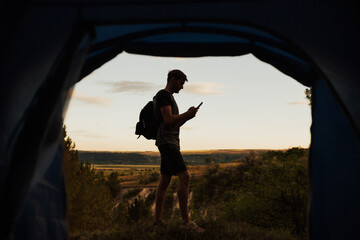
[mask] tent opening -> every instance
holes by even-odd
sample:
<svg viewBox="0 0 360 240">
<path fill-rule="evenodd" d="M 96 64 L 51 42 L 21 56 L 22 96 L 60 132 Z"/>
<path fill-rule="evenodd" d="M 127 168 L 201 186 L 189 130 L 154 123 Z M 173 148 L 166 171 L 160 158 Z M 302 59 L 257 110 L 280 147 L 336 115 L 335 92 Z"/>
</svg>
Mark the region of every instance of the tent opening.
<svg viewBox="0 0 360 240">
<path fill-rule="evenodd" d="M 311 186 L 309 235 L 313 239 L 351 239 L 358 234 L 357 220 L 360 215 L 358 204 L 360 200 L 359 162 L 360 110 L 357 105 L 359 98 L 358 44 L 360 40 L 358 15 L 359 4 L 352 1 L 316 2 L 289 2 L 284 3 L 260 1 L 158 1 L 154 2 L 142 1 L 81 1 L 70 3 L 66 1 L 51 3 L 42 0 L 23 2 L 5 8 L 3 17 L 2 62 L 2 112 L 0 137 L 1 173 L 1 202 L 3 223 L 1 236 L 14 239 L 67 238 L 67 232 L 62 164 L 61 133 L 64 106 L 71 86 L 122 52 L 163 57 L 237 56 L 251 54 L 305 85 L 313 88 L 310 164 Z M 191 124 L 195 124 L 212 104 L 209 99 L 189 97 L 177 100 L 185 106 L 198 104 L 198 100 L 204 102 L 198 117 Z M 80 96 L 75 92 L 74 96 L 85 101 L 99 102 L 96 95 L 89 99 L 87 95 Z M 198 130 L 194 127 L 184 130 L 184 142 L 190 142 L 186 135 Z M 102 100 L 103 111 L 112 104 L 107 95 Z M 231 98 L 222 108 L 233 110 Z M 122 103 L 120 110 L 125 117 L 127 103 Z M 88 133 L 88 137 L 101 138 L 108 136 Z M 236 89 L 241 96 L 248 89 Z M 239 110 L 243 102 L 236 101 L 236 106 Z M 236 133 L 225 136 L 231 139 L 240 133 Z M 236 212 L 234 208 L 227 208 L 229 214 Z M 104 126 L 90 126 L 104 131 Z M 122 79 L 123 86 L 127 84 L 128 79 Z M 226 119 L 229 123 L 235 120 L 230 117 Z M 116 85 L 104 80 L 115 89 Z M 217 85 L 209 89 L 222 89 Z M 81 142 L 69 132 L 76 142 Z M 128 126 L 135 124 L 135 117 Z M 161 73 L 157 79 L 161 79 L 165 73 Z M 229 194 L 229 201 L 235 195 Z M 201 85 L 201 90 L 208 89 Z M 245 120 L 242 115 L 238 120 Z"/>
<path fill-rule="evenodd" d="M 117 205 L 129 200 L 132 205 L 135 198 L 151 199 L 158 180 L 155 176 L 159 171 L 159 154 L 154 142 L 142 138 L 138 139 L 134 132 L 141 108 L 161 89 L 165 87 L 167 71 L 173 69 L 181 69 L 189 79 L 180 93 L 174 95 L 181 113 L 189 107 L 204 102 L 196 117 L 184 125 L 181 131 L 181 146 L 185 161 L 188 161 L 190 174 L 199 182 L 203 181 L 200 174 L 206 174 L 219 164 L 218 174 L 222 174 L 226 171 L 235 171 L 240 164 L 255 161 L 261 158 L 257 154 L 264 153 L 268 150 L 278 150 L 282 152 L 294 147 L 308 148 L 310 143 L 311 108 L 304 92 L 307 87 L 285 75 L 270 65 L 262 62 L 250 54 L 237 57 L 211 57 L 187 58 L 155 57 L 122 53 L 76 84 L 65 120 L 68 133 L 80 151 L 79 160 L 92 162 L 94 168 L 103 172 L 108 180 L 113 172 L 117 172 L 122 188 L 120 195 L 126 196 L 134 192 L 133 198 L 117 198 Z M 136 162 L 146 167 L 135 166 L 136 161 L 129 163 L 128 155 L 120 157 L 120 152 L 138 154 L 143 157 L 157 160 Z M 223 154 L 227 151 L 226 159 L 244 150 L 245 154 L 220 165 L 218 159 L 207 153 Z M 200 202 L 195 189 L 191 189 L 190 200 L 194 206 Z M 297 168 L 305 171 L 304 179 L 307 179 L 305 164 L 297 166 Z M 232 176 L 224 176 L 224 181 L 233 181 Z M 196 160 L 192 159 L 193 154 L 203 154 Z M 225 194 L 238 196 L 233 190 Z M 226 170 L 229 164 L 233 166 L 232 170 Z M 117 157 L 116 161 L 112 162 L 108 159 Z M 233 204 L 239 204 L 234 197 Z M 231 219 L 223 212 L 225 219 Z M 275 167 L 274 163 L 270 162 L 270 167 Z M 266 187 L 265 182 L 258 186 Z M 178 184 L 173 180 L 172 186 Z M 102 160 L 107 163 L 101 165 Z M 279 188 L 286 189 L 285 185 Z M 97 159 L 93 162 L 95 154 Z M 150 210 L 154 207 L 152 202 Z M 223 206 L 228 206 L 226 201 Z"/>
<path fill-rule="evenodd" d="M 182 132 L 182 150 L 233 149 L 282 149 L 299 146 L 308 147 L 310 143 L 311 108 L 304 92 L 307 87 L 280 72 L 270 65 L 260 61 L 250 54 L 236 57 L 211 57 L 187 58 L 155 57 L 122 53 L 86 77 L 76 85 L 65 121 L 70 135 L 79 139 L 78 147 L 84 150 L 125 151 L 157 151 L 153 142 L 135 138 L 134 128 L 139 116 L 140 109 L 155 95 L 157 91 L 165 87 L 167 72 L 172 69 L 179 69 L 185 72 L 189 80 L 179 94 L 175 94 L 181 113 L 191 106 L 204 102 L 196 118 L 189 122 Z M 204 138 L 209 139 L 209 143 L 202 143 Z"/>
</svg>

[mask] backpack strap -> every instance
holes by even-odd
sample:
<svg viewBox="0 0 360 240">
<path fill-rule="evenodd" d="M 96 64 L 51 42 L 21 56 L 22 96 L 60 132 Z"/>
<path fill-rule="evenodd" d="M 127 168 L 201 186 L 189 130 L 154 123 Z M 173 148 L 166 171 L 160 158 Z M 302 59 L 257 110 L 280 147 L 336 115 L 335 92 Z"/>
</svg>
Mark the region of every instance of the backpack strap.
<svg viewBox="0 0 360 240">
<path fill-rule="evenodd" d="M 153 97 L 153 102 L 154 116 L 157 123 L 160 123 L 158 112 L 158 107 L 156 99 L 156 96 Z"/>
</svg>

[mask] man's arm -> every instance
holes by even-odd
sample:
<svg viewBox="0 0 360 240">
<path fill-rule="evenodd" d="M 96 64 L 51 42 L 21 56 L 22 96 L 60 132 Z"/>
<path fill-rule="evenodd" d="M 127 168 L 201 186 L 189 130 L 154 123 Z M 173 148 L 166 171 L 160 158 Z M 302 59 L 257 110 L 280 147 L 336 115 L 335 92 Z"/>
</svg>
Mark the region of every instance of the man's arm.
<svg viewBox="0 0 360 240">
<path fill-rule="evenodd" d="M 172 109 L 170 105 L 167 105 L 160 108 L 160 109 L 164 122 L 167 126 L 173 126 L 179 124 L 177 125 L 181 126 L 187 121 L 195 117 L 196 113 L 198 110 L 198 109 L 194 107 L 190 107 L 189 110 L 179 115 L 173 115 L 172 113 Z"/>
</svg>

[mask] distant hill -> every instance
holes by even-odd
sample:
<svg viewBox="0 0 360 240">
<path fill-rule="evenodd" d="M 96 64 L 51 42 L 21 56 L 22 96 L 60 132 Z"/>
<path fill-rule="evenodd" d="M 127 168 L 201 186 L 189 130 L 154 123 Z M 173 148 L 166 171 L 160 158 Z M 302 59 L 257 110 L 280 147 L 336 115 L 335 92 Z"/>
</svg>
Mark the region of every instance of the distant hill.
<svg viewBox="0 0 360 240">
<path fill-rule="evenodd" d="M 116 164 L 139 165 L 147 165 L 160 164 L 160 156 L 159 152 L 118 152 L 96 151 L 78 151 L 79 160 L 85 162 L 89 162 L 93 164 Z M 183 157 L 186 162 L 191 165 L 202 165 L 206 164 L 204 159 L 211 159 L 212 162 L 217 163 L 227 163 L 237 161 L 242 161 L 245 155 L 251 152 L 261 153 L 269 150 L 260 150 L 218 150 L 196 151 L 182 151 Z"/>
</svg>

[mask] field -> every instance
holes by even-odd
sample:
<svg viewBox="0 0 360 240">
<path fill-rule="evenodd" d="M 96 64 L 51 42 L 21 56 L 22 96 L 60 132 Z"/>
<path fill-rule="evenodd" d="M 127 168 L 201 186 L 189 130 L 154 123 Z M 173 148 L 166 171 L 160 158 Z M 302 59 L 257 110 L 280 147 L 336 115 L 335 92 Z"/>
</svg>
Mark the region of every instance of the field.
<svg viewBox="0 0 360 240">
<path fill-rule="evenodd" d="M 307 227 L 308 175 L 308 149 L 293 148 L 285 151 L 236 151 L 232 150 L 214 151 L 201 151 L 183 152 L 184 157 L 190 156 L 186 162 L 191 176 L 189 200 L 189 211 L 193 220 L 206 229 L 205 234 L 201 235 L 181 230 L 179 226 L 180 216 L 177 200 L 177 177 L 173 178 L 167 191 L 163 215 L 168 225 L 163 228 L 153 227 L 156 188 L 160 178 L 160 164 L 155 162 L 147 154 L 131 153 L 122 154 L 86 153 L 87 156 L 103 164 L 79 161 L 75 152 L 69 152 L 69 160 L 65 161 L 67 177 L 68 209 L 68 218 L 70 229 L 70 240 L 159 239 L 250 239 L 266 239 L 270 240 L 293 239 L 306 239 L 308 231 Z M 150 159 L 151 164 L 140 164 Z M 122 164 L 108 164 L 111 162 L 119 162 Z M 135 164 L 125 164 L 125 162 L 135 162 Z M 151 153 L 152 157 L 157 157 L 155 153 Z M 105 162 L 101 157 L 107 157 Z"/>
<path fill-rule="evenodd" d="M 159 181 L 152 182 L 145 184 L 140 184 L 139 181 L 140 176 L 144 176 L 150 172 L 156 172 L 160 173 L 160 165 L 116 165 L 98 164 L 94 164 L 93 167 L 98 171 L 103 171 L 105 176 L 108 177 L 111 172 L 117 172 L 120 180 L 122 188 L 135 188 L 152 187 L 156 187 Z M 208 169 L 208 165 L 200 165 L 196 166 L 187 166 L 191 176 L 196 177 L 202 176 L 206 171 Z M 238 162 L 233 162 L 235 163 L 230 163 L 218 164 L 222 168 L 236 166 L 242 163 Z"/>
<path fill-rule="evenodd" d="M 83 162 L 88 162 L 92 164 L 100 167 L 124 165 L 124 167 L 131 165 L 160 165 L 160 156 L 159 152 L 152 152 L 148 151 L 140 152 L 109 152 L 87 151 L 79 151 L 79 160 Z M 226 163 L 238 161 L 242 161 L 245 156 L 250 153 L 257 153 L 257 154 L 266 152 L 268 150 L 260 149 L 245 150 L 231 149 L 220 149 L 218 150 L 182 151 L 183 158 L 187 165 L 202 165 L 207 164 L 203 161 L 206 159 L 211 159 L 212 162 L 221 164 Z"/>
<path fill-rule="evenodd" d="M 115 171 L 119 173 L 127 173 L 131 171 L 135 171 L 139 172 L 157 169 L 161 168 L 160 167 L 159 165 L 121 165 L 123 164 L 116 165 L 98 164 L 94 164 L 93 167 L 97 170 L 103 170 L 104 172 L 109 171 Z"/>
</svg>

